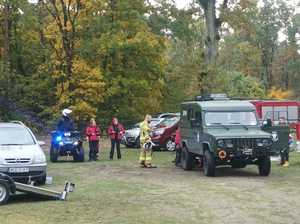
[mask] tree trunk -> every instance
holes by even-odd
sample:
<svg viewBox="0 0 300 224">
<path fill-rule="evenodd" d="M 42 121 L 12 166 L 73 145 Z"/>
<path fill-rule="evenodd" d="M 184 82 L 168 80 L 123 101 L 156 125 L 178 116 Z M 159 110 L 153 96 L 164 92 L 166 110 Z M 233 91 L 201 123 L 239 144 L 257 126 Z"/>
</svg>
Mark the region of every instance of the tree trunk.
<svg viewBox="0 0 300 224">
<path fill-rule="evenodd" d="M 207 38 L 206 42 L 207 48 L 207 58 L 209 63 L 213 63 L 216 61 L 218 49 L 218 42 L 217 37 L 218 39 L 218 34 L 216 22 L 216 17 L 215 0 L 211 0 L 209 1 L 208 2 L 207 7 L 205 10 L 206 25 L 207 33 Z"/>
<path fill-rule="evenodd" d="M 204 11 L 205 15 L 206 28 L 207 32 L 206 44 L 206 48 L 207 60 L 209 64 L 212 64 L 216 62 L 216 60 L 218 53 L 218 47 L 219 35 L 218 30 L 220 26 L 220 24 L 218 24 L 218 20 L 216 17 L 216 0 L 198 0 L 201 5 Z"/>
<path fill-rule="evenodd" d="M 11 35 L 11 9 L 10 5 L 8 1 L 5 1 L 4 10 L 4 19 L 3 23 L 4 35 L 4 60 L 6 64 L 6 65 L 10 65 L 10 53 Z"/>
</svg>

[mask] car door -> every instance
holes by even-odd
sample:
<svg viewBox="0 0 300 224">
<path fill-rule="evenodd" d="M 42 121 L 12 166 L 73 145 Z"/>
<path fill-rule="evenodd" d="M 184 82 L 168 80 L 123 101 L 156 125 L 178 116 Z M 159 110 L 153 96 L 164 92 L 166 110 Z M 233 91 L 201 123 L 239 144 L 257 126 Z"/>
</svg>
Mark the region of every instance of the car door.
<svg viewBox="0 0 300 224">
<path fill-rule="evenodd" d="M 191 120 L 193 116 L 193 109 L 190 103 L 189 105 L 183 105 L 182 111 L 181 114 L 180 129 L 182 140 L 182 142 L 184 142 L 189 150 L 191 150 L 193 147 L 193 131 L 191 125 Z"/>
<path fill-rule="evenodd" d="M 196 154 L 200 154 L 202 150 L 203 133 L 202 122 L 202 114 L 200 108 L 194 107 L 193 110 L 193 117 L 191 118 L 192 140 L 192 145 L 191 152 L 195 153 Z"/>
</svg>

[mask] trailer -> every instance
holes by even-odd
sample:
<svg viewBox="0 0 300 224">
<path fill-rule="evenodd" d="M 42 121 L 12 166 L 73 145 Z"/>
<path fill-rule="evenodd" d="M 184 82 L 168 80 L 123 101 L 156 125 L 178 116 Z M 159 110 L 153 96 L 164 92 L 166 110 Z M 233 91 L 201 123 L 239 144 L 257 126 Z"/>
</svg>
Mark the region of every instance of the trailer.
<svg viewBox="0 0 300 224">
<path fill-rule="evenodd" d="M 38 196 L 57 200 L 66 200 L 67 198 L 68 193 L 73 192 L 75 187 L 74 183 L 66 182 L 66 183 L 63 191 L 61 192 L 56 191 L 27 184 L 23 184 L 18 182 L 15 182 L 12 178 L 5 174 L 0 173 L 0 205 L 6 204 L 11 196 L 17 194 L 15 193 L 20 192 L 24 193 Z"/>
</svg>

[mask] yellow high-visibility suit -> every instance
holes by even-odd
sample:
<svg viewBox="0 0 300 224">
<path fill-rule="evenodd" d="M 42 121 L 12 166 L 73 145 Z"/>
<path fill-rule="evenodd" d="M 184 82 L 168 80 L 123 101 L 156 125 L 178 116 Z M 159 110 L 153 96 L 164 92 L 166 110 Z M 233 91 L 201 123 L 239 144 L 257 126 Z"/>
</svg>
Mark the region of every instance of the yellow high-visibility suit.
<svg viewBox="0 0 300 224">
<path fill-rule="evenodd" d="M 147 121 L 143 121 L 140 125 L 140 142 L 141 146 L 140 157 L 139 159 L 141 164 L 150 165 L 151 165 L 152 157 L 152 150 L 148 150 L 144 149 L 143 144 L 150 140 L 151 140 L 150 133 L 151 129 Z"/>
</svg>

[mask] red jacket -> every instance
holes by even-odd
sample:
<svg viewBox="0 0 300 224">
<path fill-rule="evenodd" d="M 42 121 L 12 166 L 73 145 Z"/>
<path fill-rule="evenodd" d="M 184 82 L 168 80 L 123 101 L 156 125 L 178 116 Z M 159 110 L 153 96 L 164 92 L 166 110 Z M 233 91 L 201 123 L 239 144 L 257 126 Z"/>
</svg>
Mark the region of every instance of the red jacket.
<svg viewBox="0 0 300 224">
<path fill-rule="evenodd" d="M 177 145 L 181 145 L 181 136 L 179 128 L 176 130 L 175 140 L 175 144 Z"/>
<path fill-rule="evenodd" d="M 124 129 L 123 125 L 122 125 L 119 123 L 115 126 L 112 124 L 109 126 L 107 131 L 110 137 L 110 139 L 117 140 L 121 140 L 123 137 L 125 133 L 125 129 Z"/>
<path fill-rule="evenodd" d="M 87 127 L 86 130 L 86 136 L 88 137 L 89 141 L 98 141 L 101 134 L 101 133 L 100 129 L 96 126 L 93 126 L 91 125 Z"/>
</svg>

